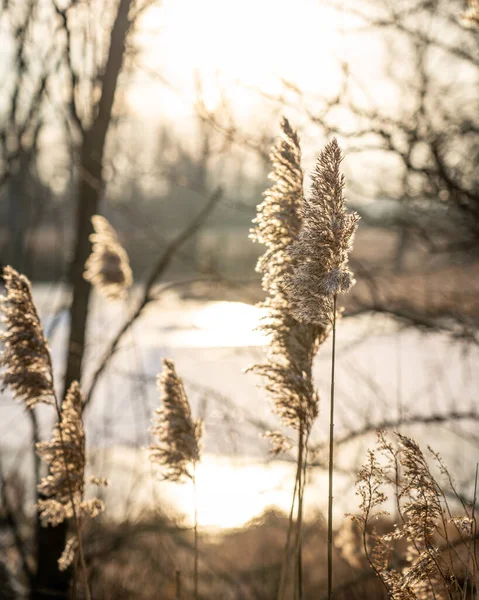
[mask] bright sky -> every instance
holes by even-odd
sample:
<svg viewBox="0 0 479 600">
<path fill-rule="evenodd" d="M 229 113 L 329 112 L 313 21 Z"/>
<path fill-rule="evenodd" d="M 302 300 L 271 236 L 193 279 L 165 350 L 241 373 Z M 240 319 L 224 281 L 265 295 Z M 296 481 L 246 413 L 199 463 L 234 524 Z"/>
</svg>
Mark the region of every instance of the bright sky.
<svg viewBox="0 0 479 600">
<path fill-rule="evenodd" d="M 355 102 L 370 102 L 373 88 L 373 102 L 380 103 L 382 108 L 397 105 L 398 94 L 393 83 L 383 75 L 387 58 L 381 41 L 370 33 L 357 35 L 351 31 L 362 23 L 350 14 L 351 0 L 334 0 L 339 8 L 335 9 L 325 0 L 226 0 L 163 0 L 162 4 L 151 8 L 138 25 L 135 43 L 141 50 L 136 64 L 140 66 L 130 84 L 127 101 L 132 111 L 141 117 L 141 136 L 144 149 L 153 125 L 166 122 L 174 124 L 174 134 L 184 141 L 197 143 L 198 122 L 194 109 L 199 79 L 206 108 L 216 113 L 220 122 L 227 124 L 229 114 L 245 135 L 261 136 L 265 131 L 269 134 L 277 131 L 280 115 L 284 113 L 301 133 L 306 172 L 311 168 L 323 139 L 318 139 L 318 129 L 312 126 L 295 92 L 284 87 L 285 80 L 304 92 L 309 110 L 318 112 L 324 105 L 324 99 L 334 98 L 341 90 L 341 60 L 348 63 L 354 76 Z M 266 102 L 262 94 L 278 98 L 282 93 L 286 100 L 286 109 L 273 102 Z M 253 177 L 256 172 L 256 156 L 250 156 L 246 167 Z M 351 128 L 355 126 L 342 113 L 342 125 Z M 353 0 L 353 8 L 361 8 L 364 0 Z M 222 110 L 222 100 L 227 110 Z"/>
<path fill-rule="evenodd" d="M 222 89 L 233 104 L 237 116 L 251 118 L 260 98 L 249 88 L 253 87 L 269 94 L 279 94 L 282 88 L 281 79 L 286 79 L 305 91 L 324 94 L 333 93 L 338 87 L 339 74 L 337 57 L 345 52 L 345 38 L 342 31 L 351 20 L 346 14 L 326 7 L 318 0 L 298 0 L 293 4 L 285 0 L 164 0 L 161 6 L 153 8 L 146 13 L 138 30 L 137 41 L 144 51 L 142 62 L 147 68 L 158 72 L 180 91 L 179 95 L 164 93 L 158 96 L 151 93 L 151 80 L 136 81 L 128 99 L 135 110 L 154 115 L 167 111 L 173 118 L 187 114 L 195 97 L 195 75 L 201 79 L 205 101 L 210 110 L 219 103 Z"/>
</svg>

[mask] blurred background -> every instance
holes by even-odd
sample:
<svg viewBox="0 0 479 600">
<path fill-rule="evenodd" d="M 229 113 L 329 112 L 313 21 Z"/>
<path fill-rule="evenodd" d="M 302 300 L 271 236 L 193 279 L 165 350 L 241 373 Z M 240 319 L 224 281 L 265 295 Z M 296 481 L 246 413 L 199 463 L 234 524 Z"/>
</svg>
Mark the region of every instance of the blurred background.
<svg viewBox="0 0 479 600">
<path fill-rule="evenodd" d="M 204 598 L 273 598 L 294 478 L 294 454 L 272 459 L 262 433 L 280 428 L 256 376 L 243 371 L 263 359 L 268 340 L 257 331 L 264 294 L 254 264 L 264 249 L 247 239 L 271 169 L 269 152 L 284 114 L 301 135 L 306 194 L 316 156 L 334 135 L 344 151 L 348 205 L 362 216 L 350 262 L 358 282 L 347 300 L 338 333 L 336 527 L 339 536 L 346 529 L 344 513 L 357 510 L 354 481 L 378 427 L 410 433 L 425 447 L 430 444 L 445 457 L 463 497 L 471 499 L 479 450 L 478 422 L 479 226 L 479 32 L 462 19 L 466 6 L 462 0 L 108 0 L 0 0 L 0 262 L 29 276 L 52 352 L 59 391 L 80 378 L 89 404 L 85 413 L 89 458 L 96 473 L 110 478 L 104 517 L 88 533 L 87 548 L 95 598 L 174 598 L 175 571 L 182 571 L 186 588 L 191 585 L 192 503 L 190 487 L 158 482 L 146 459 L 151 413 L 160 404 L 154 381 L 163 357 L 173 358 L 185 383 L 195 415 L 206 420 L 204 458 L 198 472 L 199 524 L 203 538 L 202 581 Z M 34 422 L 5 390 L 0 397 L 0 552 L 24 587 L 38 552 L 31 520 L 38 469 L 33 457 L 32 440 L 48 437 L 52 424 L 51 414 L 40 409 Z M 91 292 L 81 273 L 89 251 L 90 218 L 97 213 L 108 217 L 130 257 L 135 283 L 128 300 L 110 303 Z M 306 506 L 311 535 L 322 531 L 327 495 L 327 421 L 322 403 L 313 438 Z M 344 573 L 339 597 L 375 598 L 357 563 L 344 555 L 345 542 L 335 548 Z M 328 398 L 330 348 L 323 346 L 313 369 L 320 395 Z M 308 597 L 319 599 L 325 572 L 309 569 Z M 304 561 L 320 561 L 317 547 Z M 146 572 L 144 590 L 136 582 Z"/>
</svg>

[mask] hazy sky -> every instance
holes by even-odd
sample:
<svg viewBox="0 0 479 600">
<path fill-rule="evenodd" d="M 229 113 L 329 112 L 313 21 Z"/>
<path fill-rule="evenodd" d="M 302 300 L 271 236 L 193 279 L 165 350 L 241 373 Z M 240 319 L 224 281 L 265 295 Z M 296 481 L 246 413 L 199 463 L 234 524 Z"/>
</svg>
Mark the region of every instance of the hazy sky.
<svg viewBox="0 0 479 600">
<path fill-rule="evenodd" d="M 388 33 L 387 38 L 371 31 L 357 33 L 362 20 L 351 16 L 351 9 L 359 10 L 372 4 L 366 0 L 274 0 L 163 0 L 145 12 L 130 42 L 137 51 L 126 85 L 117 95 L 117 108 L 130 115 L 129 124 L 122 129 L 119 148 L 127 149 L 137 163 L 157 161 L 157 143 L 160 125 L 167 124 L 171 133 L 187 145 L 197 145 L 198 122 L 194 108 L 199 82 L 206 107 L 211 111 L 219 110 L 224 103 L 247 138 L 278 131 L 279 114 L 284 112 L 301 132 L 306 168 L 310 167 L 325 140 L 319 129 L 312 124 L 307 112 L 315 115 L 324 105 L 324 100 L 334 98 L 341 90 L 341 61 L 348 64 L 355 105 L 375 107 L 396 117 L 401 110 L 412 111 L 414 99 L 400 91 L 400 83 L 415 66 L 408 59 L 407 44 Z M 98 48 L 108 44 L 108 14 L 99 17 L 108 0 L 89 0 L 88 12 L 98 36 Z M 57 133 L 54 126 L 45 132 L 44 139 L 49 148 L 44 169 L 51 171 L 64 160 L 63 141 L 54 142 Z M 357 126 L 357 121 L 343 109 L 333 117 L 352 132 Z M 53 121 L 60 115 L 62 90 L 57 87 L 51 94 Z M 447 69 L 439 59 L 434 70 L 458 78 L 458 68 Z M 272 97 L 284 96 L 285 106 L 265 100 L 264 95 Z M 304 107 L 294 88 L 301 90 L 307 100 Z M 82 52 L 76 58 L 83 65 L 89 61 Z M 6 58 L 6 48 L 0 48 L 0 57 Z M 432 23 L 436 16 L 432 11 L 428 18 Z M 456 85 L 461 94 L 467 86 Z M 2 101 L 6 96 L 0 93 L 0 111 Z M 286 90 L 285 80 L 293 86 Z M 354 161 L 348 159 L 346 167 Z"/>
<path fill-rule="evenodd" d="M 301 131 L 306 164 L 311 165 L 324 140 L 318 138 L 318 129 L 312 127 L 294 91 L 285 89 L 284 79 L 302 91 L 308 99 L 308 108 L 313 112 L 321 109 L 324 99 L 333 97 L 339 93 L 341 82 L 341 60 L 349 64 L 355 80 L 356 100 L 360 103 L 381 103 L 382 108 L 395 105 L 398 100 L 397 90 L 384 76 L 388 58 L 383 41 L 378 35 L 356 33 L 361 21 L 347 10 L 349 2 L 336 1 L 337 9 L 320 0 L 254 0 L 165 0 L 145 14 L 136 32 L 135 43 L 141 50 L 137 62 L 140 66 L 133 77 L 127 96 L 128 106 L 150 126 L 155 122 L 173 122 L 175 134 L 194 140 L 197 124 L 193 108 L 197 92 L 196 84 L 200 80 L 205 104 L 210 111 L 218 110 L 224 98 L 236 122 L 249 134 L 256 135 L 265 130 L 271 133 L 277 131 L 280 105 L 265 100 L 262 94 L 274 97 L 283 94 L 288 104 L 285 113 Z M 353 7 L 360 8 L 364 0 L 355 0 Z"/>
<path fill-rule="evenodd" d="M 130 104 L 138 111 L 160 117 L 163 112 L 179 117 L 186 115 L 195 95 L 195 75 L 201 79 L 205 101 L 208 108 L 213 109 L 219 104 L 222 90 L 234 106 L 236 114 L 241 117 L 253 118 L 259 102 L 258 94 L 252 88 L 271 94 L 279 94 L 283 88 L 281 79 L 286 79 L 308 93 L 334 93 L 339 83 L 338 58 L 348 52 L 344 30 L 352 20 L 346 13 L 327 8 L 317 0 L 297 0 L 294 4 L 285 0 L 165 0 L 160 7 L 153 8 L 144 16 L 136 40 L 143 49 L 143 63 L 147 68 L 160 73 L 178 90 L 178 94 L 165 93 L 158 97 L 151 94 L 151 82 L 144 72 L 138 79 L 129 96 Z"/>
</svg>

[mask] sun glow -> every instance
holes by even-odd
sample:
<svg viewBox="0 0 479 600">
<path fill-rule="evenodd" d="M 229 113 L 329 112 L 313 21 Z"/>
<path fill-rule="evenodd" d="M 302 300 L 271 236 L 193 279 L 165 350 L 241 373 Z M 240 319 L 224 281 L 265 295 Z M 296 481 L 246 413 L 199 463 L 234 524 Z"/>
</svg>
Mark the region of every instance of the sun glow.
<svg viewBox="0 0 479 600">
<path fill-rule="evenodd" d="M 279 510 L 286 514 L 290 507 L 295 468 L 294 463 L 277 460 L 267 461 L 252 457 L 237 457 L 205 454 L 197 468 L 197 494 L 198 522 L 201 529 L 218 530 L 239 528 L 270 509 Z M 187 526 L 193 526 L 194 494 L 192 483 L 188 482 L 181 484 L 159 480 L 149 462 L 146 451 L 117 446 L 102 453 L 110 468 L 110 486 L 106 489 L 105 496 L 111 518 L 125 519 L 125 505 L 129 509 L 128 518 L 140 515 L 145 510 L 153 510 L 159 506 L 170 515 L 180 519 Z M 327 483 L 327 474 L 323 472 L 312 474 L 304 511 L 307 517 L 324 506 L 318 502 L 323 499 L 319 492 Z M 342 504 L 334 517 L 341 518 L 345 510 Z M 132 469 L 135 474 L 134 485 L 131 480 Z M 343 481 L 349 480 L 338 475 L 338 482 Z M 133 488 L 135 494 L 129 498 Z"/>
<path fill-rule="evenodd" d="M 160 7 L 154 7 L 145 13 L 137 32 L 137 43 L 142 49 L 142 60 L 148 71 L 158 73 L 169 82 L 175 91 L 166 107 L 164 94 L 157 97 L 146 91 L 147 80 L 132 87 L 129 100 L 136 110 L 164 113 L 165 108 L 177 114 L 186 111 L 196 97 L 199 79 L 204 101 L 209 109 L 214 109 L 220 102 L 224 93 L 241 117 L 251 117 L 260 99 L 258 91 L 271 95 L 279 94 L 284 88 L 282 81 L 286 80 L 306 92 L 325 94 L 337 88 L 340 75 L 338 56 L 345 43 L 341 32 L 344 27 L 344 14 L 327 7 L 314 0 L 299 0 L 294 4 L 285 0 L 201 0 L 165 0 Z"/>
<path fill-rule="evenodd" d="M 203 335 L 205 342 L 210 341 L 207 345 L 223 347 L 232 345 L 236 347 L 255 346 L 261 346 L 267 344 L 267 338 L 257 329 L 260 324 L 260 320 L 264 313 L 260 308 L 239 302 L 222 302 L 208 303 L 201 311 L 195 313 L 194 324 Z"/>
</svg>

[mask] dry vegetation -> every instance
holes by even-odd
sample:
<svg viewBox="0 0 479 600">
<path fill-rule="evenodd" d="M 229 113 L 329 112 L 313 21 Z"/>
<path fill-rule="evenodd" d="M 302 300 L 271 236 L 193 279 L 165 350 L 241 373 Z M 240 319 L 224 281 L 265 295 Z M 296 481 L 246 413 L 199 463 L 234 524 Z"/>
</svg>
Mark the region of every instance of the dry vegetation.
<svg viewBox="0 0 479 600">
<path fill-rule="evenodd" d="M 352 2 L 350 12 L 364 27 L 396 32 L 414 64 L 409 80 L 391 64 L 406 103 L 391 115 L 381 106 L 361 104 L 348 65 L 341 65 L 341 83 L 337 96 L 312 105 L 298 87 L 284 80 L 280 106 L 299 107 L 329 141 L 319 156 L 306 193 L 299 135 L 285 117 L 271 153 L 272 183 L 258 207 L 251 238 L 265 250 L 256 267 L 262 278 L 262 331 L 270 340 L 263 361 L 248 369 L 259 375 L 278 427 L 270 431 L 260 419 L 254 420 L 275 456 L 295 463 L 289 514 L 268 510 L 241 528 L 211 532 L 198 525 L 197 470 L 203 457 L 204 416 L 191 408 L 186 387 L 172 360 L 165 359 L 157 380 L 160 404 L 143 433 L 150 459 L 153 507 L 131 517 L 118 518 L 103 489 L 108 483 L 103 477 L 90 476 L 85 413 L 114 356 L 148 306 L 158 298 L 157 285 L 173 262 L 194 239 L 222 197 L 223 189 L 205 185 L 213 134 L 221 132 L 226 154 L 237 141 L 265 160 L 264 141 L 241 135 L 229 114 L 225 125 L 198 100 L 197 113 L 205 136 L 197 165 L 180 152 L 206 202 L 179 234 L 167 235 L 138 297 L 132 292 L 135 255 L 127 253 L 113 226 L 99 213 L 108 170 L 104 168 L 110 122 L 122 119 L 113 111 L 118 79 L 134 65 L 137 51 L 130 35 L 153 0 L 120 0 L 112 5 L 109 26 L 94 33 L 95 14 L 85 2 L 52 2 L 37 10 L 36 2 L 0 2 L 11 27 L 12 81 L 5 122 L 0 131 L 0 185 L 9 184 L 10 211 L 21 205 L 27 187 L 47 192 L 37 170 L 38 145 L 55 82 L 66 92 L 60 105 L 71 156 L 68 197 L 77 198 L 73 251 L 66 279 L 70 287 L 69 333 L 63 365 L 53 365 L 48 332 L 44 330 L 28 279 L 9 265 L 3 271 L 0 383 L 23 409 L 30 426 L 34 490 L 14 465 L 7 472 L 0 456 L 0 599 L 202 600 L 472 600 L 479 597 L 477 542 L 478 468 L 471 456 L 464 457 L 473 476 L 461 490 L 439 454 L 406 434 L 406 426 L 418 419 L 423 425 L 458 420 L 479 421 L 476 406 L 457 406 L 452 389 L 449 413 L 381 415 L 383 430 L 368 450 L 356 479 L 357 509 L 333 527 L 335 450 L 349 439 L 371 433 L 371 421 L 356 425 L 339 440 L 335 435 L 336 363 L 343 358 L 335 349 L 345 316 L 382 312 L 419 329 L 445 332 L 467 344 L 478 344 L 479 288 L 477 245 L 479 238 L 479 201 L 477 175 L 477 97 L 434 75 L 434 63 L 478 77 L 479 0 L 467 0 L 460 10 L 446 2 L 381 3 L 367 18 Z M 380 152 L 396 159 L 397 190 L 384 181 L 373 193 L 395 202 L 396 214 L 362 231 L 351 257 L 359 216 L 347 209 L 341 151 L 335 133 L 353 152 Z M 88 350 L 89 300 L 93 288 L 109 303 L 123 303 L 129 314 L 110 337 L 99 363 L 85 365 Z M 196 279 L 194 292 L 210 294 L 214 280 L 226 298 L 257 297 L 259 284 L 234 281 L 193 257 L 195 273 L 210 279 L 205 293 Z M 164 480 L 184 486 L 191 495 L 191 527 L 165 511 L 155 492 Z M 328 512 L 305 515 L 305 499 L 315 466 L 328 470 L 328 483 L 320 491 Z M 331 382 L 329 398 L 320 395 L 313 374 L 319 352 L 331 349 L 331 363 L 321 377 Z M 51 25 L 52 46 L 35 62 L 37 23 Z M 329 436 L 312 442 L 313 425 L 329 424 Z M 42 252 L 53 256 L 56 248 L 44 245 Z M 48 431 L 44 432 L 43 414 L 50 418 Z M 28 238 L 20 223 L 16 235 Z M 476 432 L 464 430 L 477 444 Z M 21 180 L 29 172 L 28 186 Z"/>
<path fill-rule="evenodd" d="M 334 369 L 336 325 L 340 326 L 339 294 L 347 292 L 354 282 L 347 265 L 358 216 L 345 211 L 344 178 L 340 173 L 341 153 L 335 139 L 320 154 L 310 194 L 304 198 L 300 143 L 296 131 L 283 119 L 281 137 L 273 149 L 273 183 L 259 207 L 253 237 L 267 248 L 258 265 L 268 297 L 263 305 L 268 311 L 263 327 L 272 340 L 265 363 L 252 368 L 264 377 L 264 386 L 283 425 L 295 431 L 296 473 L 290 517 L 269 512 L 239 531 L 198 537 L 196 513 L 194 530 L 185 529 L 157 510 L 131 522 L 115 522 L 106 518 L 93 522 L 84 517 L 95 517 L 104 509 L 100 499 L 85 497 L 86 477 L 85 435 L 82 415 L 85 404 L 78 383 L 72 383 L 62 403 L 57 397 L 49 348 L 34 304 L 28 280 L 8 266 L 5 270 L 6 293 L 3 306 L 6 328 L 3 336 L 2 379 L 35 420 L 34 406 L 44 402 L 58 413 L 51 441 L 37 443 L 37 454 L 48 466 L 48 474 L 41 478 L 38 464 L 37 511 L 42 525 L 55 528 L 69 520 L 70 535 L 58 560 L 60 570 L 69 569 L 73 596 L 100 599 L 199 598 L 318 599 L 323 598 L 464 599 L 476 597 L 476 483 L 471 505 L 461 497 L 440 457 L 431 451 L 427 457 L 415 441 L 399 433 L 393 441 L 381 434 L 358 478 L 359 510 L 333 534 Z M 160 479 L 195 482 L 195 466 L 201 458 L 202 422 L 193 418 L 183 383 L 171 361 L 165 360 L 159 382 L 162 406 L 156 413 L 152 430 L 154 441 L 149 452 Z M 312 376 L 313 358 L 331 333 L 333 342 L 331 408 L 321 410 L 321 418 L 330 413 L 329 466 L 329 506 L 327 523 L 319 516 L 304 523 L 303 504 L 308 480 L 311 427 L 319 414 L 319 399 Z M 109 298 L 124 296 L 132 280 L 128 258 L 112 228 L 104 219 L 94 217 L 93 254 L 86 264 L 86 278 Z M 14 562 L 8 557 L 0 565 L 0 598 L 15 597 L 18 584 L 26 587 L 32 582 L 12 575 Z M 10 485 L 8 493 L 3 485 L 4 520 L 11 519 L 10 505 L 22 506 L 21 486 Z M 291 443 L 279 432 L 268 432 L 275 454 L 281 454 Z M 19 538 L 35 530 L 24 513 L 11 529 Z M 26 575 L 31 571 L 31 556 L 20 555 Z M 15 540 L 17 551 L 23 547 L 21 538 Z M 386 493 L 394 500 L 391 510 Z M 92 484 L 106 483 L 95 478 Z"/>
</svg>

